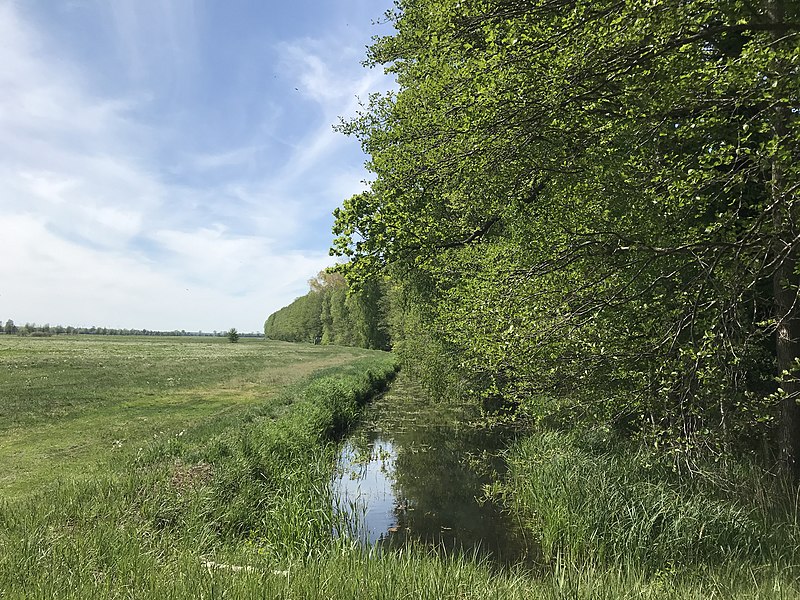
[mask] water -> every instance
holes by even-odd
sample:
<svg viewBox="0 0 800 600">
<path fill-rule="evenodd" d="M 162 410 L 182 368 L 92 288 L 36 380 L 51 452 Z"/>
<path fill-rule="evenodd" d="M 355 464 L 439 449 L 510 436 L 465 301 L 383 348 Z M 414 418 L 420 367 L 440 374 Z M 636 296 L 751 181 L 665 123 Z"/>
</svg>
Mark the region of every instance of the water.
<svg viewBox="0 0 800 600">
<path fill-rule="evenodd" d="M 478 416 L 474 406 L 433 404 L 423 400 L 422 390 L 402 375 L 389 392 L 369 407 L 364 424 L 344 445 L 340 453 L 337 472 L 333 485 L 338 509 L 346 514 L 350 527 L 349 534 L 368 546 L 390 547 L 402 545 L 412 540 L 424 543 L 444 553 L 457 552 L 474 553 L 502 563 L 517 562 L 524 553 L 524 542 L 512 529 L 506 514 L 493 502 L 487 499 L 484 486 L 497 479 L 503 471 L 502 450 L 510 443 L 512 432 L 507 428 L 474 426 Z"/>
</svg>

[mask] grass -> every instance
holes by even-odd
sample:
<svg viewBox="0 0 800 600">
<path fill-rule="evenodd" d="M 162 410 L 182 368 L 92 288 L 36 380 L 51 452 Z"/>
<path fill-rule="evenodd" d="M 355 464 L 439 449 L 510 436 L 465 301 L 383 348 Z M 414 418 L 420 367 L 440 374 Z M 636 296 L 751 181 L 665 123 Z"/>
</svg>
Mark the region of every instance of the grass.
<svg viewBox="0 0 800 600">
<path fill-rule="evenodd" d="M 0 499 L 0 598 L 386 598 L 759 599 L 800 597 L 796 499 L 756 466 L 741 462 L 708 465 L 705 474 L 682 480 L 653 453 L 594 434 L 544 430 L 525 433 L 508 452 L 509 475 L 493 489 L 539 554 L 532 565 L 503 569 L 473 556 L 447 556 L 412 545 L 397 552 L 371 552 L 331 532 L 344 529 L 332 507 L 330 480 L 338 438 L 357 420 L 367 399 L 385 387 L 396 366 L 388 353 L 242 340 L 239 344 L 176 340 L 68 338 L 30 339 L 4 338 L 0 341 L 2 444 L 21 443 L 11 456 L 0 454 L 3 468 L 23 464 Z M 77 476 L 89 464 L 92 476 Z"/>
<path fill-rule="evenodd" d="M 518 442 L 509 455 L 510 476 L 503 489 L 513 513 L 539 551 L 542 572 L 557 574 L 578 597 L 794 598 L 800 596 L 800 536 L 797 492 L 753 463 L 742 459 L 704 465 L 690 478 L 677 476 L 670 462 L 654 452 L 619 440 L 611 441 L 596 433 L 542 430 Z M 625 588 L 640 590 L 641 597 L 622 592 Z"/>
<path fill-rule="evenodd" d="M 90 478 L 64 477 L 28 494 L 5 500 L 0 508 L 0 597 L 168 597 L 177 584 L 194 593 L 204 579 L 185 581 L 186 574 L 218 569 L 226 577 L 243 572 L 226 566 L 247 556 L 247 562 L 282 564 L 307 560 L 333 545 L 334 516 L 329 486 L 336 439 L 352 425 L 365 401 L 383 388 L 396 369 L 392 357 L 385 353 L 282 344 L 251 348 L 241 355 L 250 364 L 250 353 L 262 352 L 276 363 L 290 364 L 280 351 L 304 363 L 289 377 L 296 379 L 314 366 L 336 363 L 275 391 L 263 402 L 242 401 L 248 406 L 203 418 L 175 435 L 165 435 L 146 441 L 135 454 L 118 454 L 113 462 Z M 247 369 L 225 360 L 231 381 L 242 381 Z M 96 403 L 113 413 L 111 397 L 100 395 Z M 89 402 L 64 421 L 91 414 Z M 205 350 L 201 356 L 217 357 L 228 348 Z M 173 406 L 175 419 L 186 410 L 183 402 Z M 171 397 L 172 390 L 161 389 L 162 397 Z M 159 365 L 162 376 L 173 369 Z"/>
<path fill-rule="evenodd" d="M 44 338 L 0 336 L 0 496 L 13 497 L 28 493 L 57 478 L 86 477 L 120 463 L 118 455 L 130 456 L 155 440 L 175 436 L 226 414 L 233 419 L 252 406 L 273 402 L 283 388 L 323 368 L 358 360 L 369 354 L 358 349 L 293 344 L 244 338 L 237 345 L 220 338 L 174 338 L 75 336 Z"/>
</svg>

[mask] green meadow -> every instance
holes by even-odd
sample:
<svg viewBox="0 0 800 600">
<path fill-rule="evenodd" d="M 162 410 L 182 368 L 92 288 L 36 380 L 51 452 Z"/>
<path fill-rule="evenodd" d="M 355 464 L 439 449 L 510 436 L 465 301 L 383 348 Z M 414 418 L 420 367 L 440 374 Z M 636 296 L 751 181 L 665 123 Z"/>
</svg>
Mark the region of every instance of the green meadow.
<svg viewBox="0 0 800 600">
<path fill-rule="evenodd" d="M 251 407 L 274 403 L 280 390 L 321 369 L 351 363 L 368 354 L 358 349 L 287 344 L 244 337 L 240 343 L 231 344 L 224 338 L 181 338 L 97 336 L 39 338 L 2 336 L 0 340 L 0 492 L 6 499 L 34 491 L 55 480 L 80 479 L 101 469 L 113 468 L 154 442 L 182 435 L 209 422 L 235 418 Z"/>
</svg>

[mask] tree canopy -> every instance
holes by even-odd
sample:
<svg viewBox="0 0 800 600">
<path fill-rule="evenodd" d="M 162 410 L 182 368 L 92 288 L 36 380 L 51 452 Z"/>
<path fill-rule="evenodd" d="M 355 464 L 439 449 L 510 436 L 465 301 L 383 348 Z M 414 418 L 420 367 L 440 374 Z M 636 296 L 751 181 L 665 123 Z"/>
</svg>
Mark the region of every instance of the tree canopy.
<svg viewBox="0 0 800 600">
<path fill-rule="evenodd" d="M 375 279 L 362 284 L 357 291 L 352 291 L 341 274 L 328 271 L 323 271 L 309 281 L 310 291 L 287 306 L 270 315 L 265 322 L 264 331 L 267 338 L 288 341 L 317 343 L 361 347 L 373 349 L 389 349 L 389 340 L 386 321 L 386 304 L 383 286 Z"/>
<path fill-rule="evenodd" d="M 800 22 L 797 3 L 654 0 L 629 2 L 566 0 L 401 0 L 388 15 L 397 32 L 374 42 L 367 59 L 396 75 L 399 91 L 372 97 L 359 116 L 340 127 L 360 139 L 375 177 L 370 189 L 345 201 L 336 212 L 334 252 L 350 260 L 341 270 L 354 285 L 385 275 L 394 282 L 403 314 L 394 318 L 398 347 L 431 384 L 524 404 L 543 419 L 584 419 L 637 433 L 686 457 L 693 452 L 753 447 L 765 434 L 773 437 L 786 465 L 796 472 L 800 457 L 798 277 L 798 218 Z"/>
</svg>

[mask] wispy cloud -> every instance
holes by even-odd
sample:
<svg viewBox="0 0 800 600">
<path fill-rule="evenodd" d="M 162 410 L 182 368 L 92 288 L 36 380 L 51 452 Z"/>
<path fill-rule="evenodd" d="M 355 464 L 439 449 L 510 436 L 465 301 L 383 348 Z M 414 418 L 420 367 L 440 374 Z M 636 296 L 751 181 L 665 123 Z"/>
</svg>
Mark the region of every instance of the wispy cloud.
<svg viewBox="0 0 800 600">
<path fill-rule="evenodd" d="M 258 161 L 258 154 L 263 151 L 263 147 L 256 145 L 250 145 L 242 147 L 214 153 L 201 153 L 188 156 L 185 161 L 189 167 L 195 170 L 204 172 L 213 169 L 219 169 L 235 167 L 246 167 L 252 165 Z"/>
<path fill-rule="evenodd" d="M 117 42 L 117 51 L 127 66 L 130 78 L 136 82 L 167 74 L 173 78 L 179 77 L 181 72 L 193 68 L 197 54 L 196 23 L 196 8 L 194 0 L 183 0 L 179 2 L 160 0 L 118 0 L 104 4 L 105 10 L 109 11 Z"/>
<path fill-rule="evenodd" d="M 304 39 L 280 46 L 281 65 L 285 72 L 292 74 L 296 81 L 301 95 L 316 104 L 321 115 L 317 126 L 308 133 L 297 145 L 292 159 L 281 174 L 283 179 L 292 182 L 319 168 L 324 170 L 328 179 L 338 182 L 337 191 L 352 194 L 361 190 L 360 181 L 351 191 L 343 188 L 342 184 L 352 181 L 352 177 L 343 177 L 338 169 L 325 170 L 324 158 L 338 151 L 348 151 L 353 158 L 349 164 L 356 164 L 361 155 L 355 140 L 348 140 L 332 128 L 341 119 L 354 117 L 362 102 L 371 91 L 389 89 L 394 84 L 379 70 L 365 70 L 358 68 L 361 50 L 354 47 L 342 47 L 334 40 L 316 40 Z M 330 205 L 326 204 L 326 210 L 330 210 Z"/>
<path fill-rule="evenodd" d="M 13 3 L 0 4 L 0 37 L 5 40 L 0 53 L 0 85 L 5 91 L 0 97 L 0 136 L 4 141 L 0 154 L 0 183 L 5 191 L 0 202 L 4 214 L 35 214 L 39 222 L 58 230 L 67 230 L 102 244 L 118 246 L 128 237 L 137 233 L 147 211 L 158 205 L 160 193 L 158 185 L 132 156 L 127 143 L 136 144 L 135 126 L 126 115 L 131 104 L 128 100 L 96 98 L 86 94 L 79 72 L 71 66 L 49 58 L 45 47 L 35 33 L 13 10 Z"/>
<path fill-rule="evenodd" d="M 0 306 L 4 310 L 3 319 L 14 318 L 18 321 L 46 321 L 66 324 L 163 329 L 224 329 L 233 325 L 245 330 L 257 329 L 269 310 L 276 310 L 281 304 L 269 306 L 277 298 L 293 298 L 304 281 L 298 282 L 298 274 L 315 273 L 327 264 L 327 257 L 296 253 L 264 254 L 260 242 L 243 243 L 240 239 L 226 237 L 223 232 L 210 230 L 191 232 L 158 232 L 157 236 L 174 250 L 170 264 L 151 261 L 130 252 L 101 252 L 64 240 L 30 215 L 4 218 L 4 259 L 0 271 L 4 282 L 13 281 L 13 285 L 0 285 Z M 49 318 L 55 302 L 58 306 L 58 321 Z"/>
</svg>

